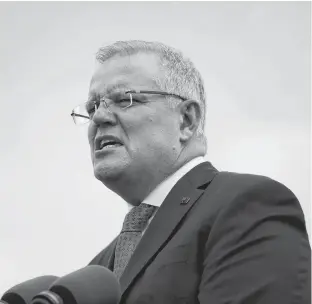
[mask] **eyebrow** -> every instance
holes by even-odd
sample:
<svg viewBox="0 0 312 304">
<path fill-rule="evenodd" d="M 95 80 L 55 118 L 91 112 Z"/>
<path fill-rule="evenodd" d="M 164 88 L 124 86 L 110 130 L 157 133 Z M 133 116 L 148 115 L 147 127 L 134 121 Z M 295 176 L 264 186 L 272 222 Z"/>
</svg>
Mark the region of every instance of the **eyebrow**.
<svg viewBox="0 0 312 304">
<path fill-rule="evenodd" d="M 108 95 L 114 93 L 114 92 L 119 90 L 128 91 L 134 89 L 128 85 L 124 83 L 117 83 L 112 85 L 111 85 L 106 88 L 104 94 L 102 93 L 100 94 L 96 92 L 92 91 L 89 94 L 89 100 L 93 98 L 94 98 L 94 96 L 98 97 L 100 95 Z"/>
</svg>

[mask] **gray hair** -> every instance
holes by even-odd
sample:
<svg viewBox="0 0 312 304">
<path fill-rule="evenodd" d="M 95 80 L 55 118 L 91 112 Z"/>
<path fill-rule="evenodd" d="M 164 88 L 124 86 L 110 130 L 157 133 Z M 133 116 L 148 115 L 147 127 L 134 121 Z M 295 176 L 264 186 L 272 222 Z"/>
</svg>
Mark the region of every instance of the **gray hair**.
<svg viewBox="0 0 312 304">
<path fill-rule="evenodd" d="M 199 102 L 203 114 L 197 130 L 197 136 L 203 140 L 206 146 L 206 139 L 204 133 L 206 110 L 205 93 L 203 80 L 199 72 L 195 67 L 191 60 L 183 56 L 183 54 L 179 51 L 162 43 L 156 42 L 149 42 L 138 40 L 132 40 L 128 41 L 117 41 L 110 45 L 100 48 L 95 58 L 101 63 L 118 54 L 123 55 L 132 55 L 140 52 L 157 54 L 160 61 L 160 67 L 165 76 L 155 80 L 160 90 L 176 94 L 189 99 L 194 99 Z M 168 97 L 168 100 L 171 107 L 175 107 L 179 102 L 176 98 Z"/>
</svg>

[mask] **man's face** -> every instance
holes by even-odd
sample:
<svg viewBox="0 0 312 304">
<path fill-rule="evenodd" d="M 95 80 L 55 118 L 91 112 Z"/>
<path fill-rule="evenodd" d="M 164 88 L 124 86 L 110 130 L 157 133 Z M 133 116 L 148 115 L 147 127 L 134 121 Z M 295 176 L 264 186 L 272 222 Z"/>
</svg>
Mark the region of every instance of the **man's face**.
<svg viewBox="0 0 312 304">
<path fill-rule="evenodd" d="M 105 184 L 110 185 L 115 182 L 121 180 L 126 183 L 141 183 L 145 185 L 149 180 L 153 182 L 168 173 L 177 159 L 180 152 L 179 129 L 179 117 L 176 111 L 169 108 L 167 101 L 162 95 L 133 95 L 133 98 L 137 98 L 138 102 L 134 102 L 132 106 L 126 109 L 109 112 L 102 103 L 94 115 L 89 127 L 88 135 L 95 176 Z M 162 76 L 159 69 L 157 56 L 150 54 L 138 54 L 130 56 L 116 56 L 97 66 L 90 85 L 89 100 L 97 100 L 101 97 L 107 96 L 108 100 L 115 94 L 129 90 L 159 90 L 155 85 L 154 78 Z M 116 145 L 109 145 L 100 150 L 99 139 L 111 135 L 119 143 Z"/>
</svg>

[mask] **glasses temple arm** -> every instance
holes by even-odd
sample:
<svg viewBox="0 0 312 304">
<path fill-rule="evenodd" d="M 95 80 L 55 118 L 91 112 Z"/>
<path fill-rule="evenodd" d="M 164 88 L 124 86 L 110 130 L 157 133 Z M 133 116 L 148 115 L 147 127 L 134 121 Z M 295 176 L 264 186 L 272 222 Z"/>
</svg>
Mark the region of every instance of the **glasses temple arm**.
<svg viewBox="0 0 312 304">
<path fill-rule="evenodd" d="M 152 91 L 136 90 L 129 90 L 131 91 L 127 91 L 126 93 L 143 94 L 154 94 L 168 96 L 174 96 L 179 98 L 183 100 L 184 101 L 188 99 L 186 98 L 185 98 L 176 94 L 172 93 L 163 92 L 159 91 Z"/>
<path fill-rule="evenodd" d="M 90 117 L 78 114 L 75 113 L 71 113 L 72 118 L 74 116 L 85 118 L 90 119 Z"/>
</svg>

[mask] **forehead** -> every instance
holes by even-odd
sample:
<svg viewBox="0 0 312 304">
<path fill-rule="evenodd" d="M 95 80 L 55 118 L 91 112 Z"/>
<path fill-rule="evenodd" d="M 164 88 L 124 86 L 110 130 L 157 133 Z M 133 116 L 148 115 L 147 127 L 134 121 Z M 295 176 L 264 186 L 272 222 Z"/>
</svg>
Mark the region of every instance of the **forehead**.
<svg viewBox="0 0 312 304">
<path fill-rule="evenodd" d="M 95 94 L 106 93 L 106 94 L 116 90 L 125 89 L 153 89 L 155 86 L 155 80 L 161 76 L 158 57 L 154 54 L 145 54 L 142 53 L 128 56 L 117 55 L 102 63 L 97 63 L 91 81 L 89 95 Z"/>
</svg>

